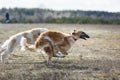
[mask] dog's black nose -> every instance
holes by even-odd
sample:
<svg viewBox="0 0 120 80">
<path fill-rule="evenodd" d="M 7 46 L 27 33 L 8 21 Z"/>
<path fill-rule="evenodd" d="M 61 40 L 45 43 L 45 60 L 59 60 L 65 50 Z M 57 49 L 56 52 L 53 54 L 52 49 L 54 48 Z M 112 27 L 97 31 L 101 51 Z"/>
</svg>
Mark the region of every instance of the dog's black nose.
<svg viewBox="0 0 120 80">
<path fill-rule="evenodd" d="M 90 38 L 89 34 L 88 36 L 87 34 L 86 38 Z"/>
</svg>

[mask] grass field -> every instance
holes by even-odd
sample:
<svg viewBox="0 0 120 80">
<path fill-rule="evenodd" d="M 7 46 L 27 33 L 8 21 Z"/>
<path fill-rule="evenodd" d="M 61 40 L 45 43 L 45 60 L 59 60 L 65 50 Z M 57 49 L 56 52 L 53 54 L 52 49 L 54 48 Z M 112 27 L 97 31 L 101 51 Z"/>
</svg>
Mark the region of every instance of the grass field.
<svg viewBox="0 0 120 80">
<path fill-rule="evenodd" d="M 45 27 L 45 28 L 57 30 L 68 33 L 72 32 L 75 29 L 85 31 L 91 38 L 87 40 L 83 40 L 79 39 L 68 52 L 69 52 L 69 55 L 64 58 L 53 58 L 53 63 L 55 63 L 51 66 L 46 65 L 47 56 L 48 55 L 44 54 L 45 58 L 44 59 L 42 54 L 37 52 L 29 52 L 31 51 L 20 52 L 19 46 L 15 46 L 17 47 L 12 54 L 15 54 L 16 56 L 11 55 L 7 58 L 6 59 L 6 64 L 4 64 L 0 63 L 0 80 L 120 80 L 120 25 L 86 25 L 68 24 L 0 24 L 0 41 L 3 42 L 10 36 L 19 32 L 27 30 L 32 28 L 39 27 Z"/>
</svg>

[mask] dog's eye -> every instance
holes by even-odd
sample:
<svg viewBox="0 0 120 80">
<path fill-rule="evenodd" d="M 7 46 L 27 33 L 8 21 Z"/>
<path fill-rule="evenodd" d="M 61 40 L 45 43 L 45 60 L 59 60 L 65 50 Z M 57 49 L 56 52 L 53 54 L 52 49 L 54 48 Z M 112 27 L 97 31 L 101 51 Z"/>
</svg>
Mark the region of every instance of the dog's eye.
<svg viewBox="0 0 120 80">
<path fill-rule="evenodd" d="M 40 33 L 37 34 L 40 35 Z"/>
<path fill-rule="evenodd" d="M 72 34 L 73 35 L 75 35 L 74 31 Z"/>
</svg>

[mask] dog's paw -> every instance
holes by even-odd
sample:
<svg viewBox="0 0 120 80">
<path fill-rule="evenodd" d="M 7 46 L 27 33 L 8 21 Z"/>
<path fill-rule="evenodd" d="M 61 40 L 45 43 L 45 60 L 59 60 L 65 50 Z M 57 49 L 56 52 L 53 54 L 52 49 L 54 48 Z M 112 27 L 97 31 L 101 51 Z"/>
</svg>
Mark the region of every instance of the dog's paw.
<svg viewBox="0 0 120 80">
<path fill-rule="evenodd" d="M 56 56 L 59 58 L 64 58 L 66 56 L 64 54 L 60 53 L 56 53 Z"/>
<path fill-rule="evenodd" d="M 26 49 L 25 48 L 21 48 L 21 51 L 25 51 Z"/>
</svg>

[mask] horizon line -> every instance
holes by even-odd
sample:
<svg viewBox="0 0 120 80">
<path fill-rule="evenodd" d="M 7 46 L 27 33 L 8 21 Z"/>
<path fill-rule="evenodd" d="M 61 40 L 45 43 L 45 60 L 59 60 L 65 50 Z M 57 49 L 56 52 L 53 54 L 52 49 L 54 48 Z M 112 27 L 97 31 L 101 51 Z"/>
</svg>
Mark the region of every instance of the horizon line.
<svg viewBox="0 0 120 80">
<path fill-rule="evenodd" d="M 78 9 L 62 9 L 60 10 L 47 8 L 37 8 L 39 7 L 33 8 L 29 8 L 25 7 L 27 8 L 23 7 L 16 7 L 10 8 L 12 7 L 6 8 L 8 7 L 4 7 L 0 8 L 1 9 L 16 9 L 14 8 L 23 9 L 42 9 L 47 10 L 60 11 L 91 11 L 95 12 L 93 11 L 102 12 L 115 13 L 120 13 L 120 11 L 113 11 L 101 10 L 90 10 Z"/>
</svg>

